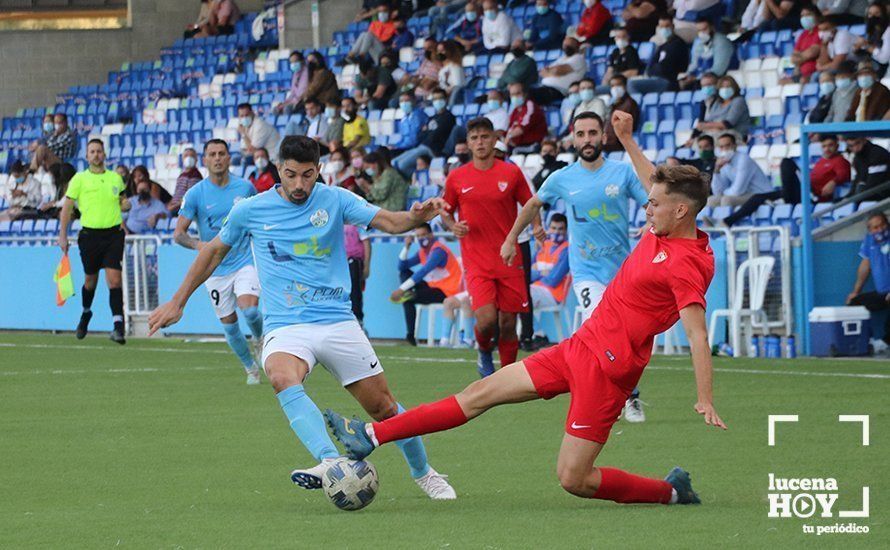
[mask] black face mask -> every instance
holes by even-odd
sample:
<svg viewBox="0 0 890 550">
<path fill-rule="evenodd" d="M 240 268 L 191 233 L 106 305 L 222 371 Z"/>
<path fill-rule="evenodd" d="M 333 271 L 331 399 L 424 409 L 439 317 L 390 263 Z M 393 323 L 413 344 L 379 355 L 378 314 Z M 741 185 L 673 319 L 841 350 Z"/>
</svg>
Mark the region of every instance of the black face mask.
<svg viewBox="0 0 890 550">
<path fill-rule="evenodd" d="M 513 48 L 512 50 L 511 48 L 511 53 L 516 57 L 521 57 L 521 56 L 525 55 L 525 50 L 521 48 Z"/>
<path fill-rule="evenodd" d="M 456 155 L 460 163 L 465 163 L 469 162 L 470 158 L 470 154 L 468 153 L 459 153 Z"/>
<path fill-rule="evenodd" d="M 877 31 L 883 31 L 886 26 L 886 23 L 882 17 L 876 16 L 871 16 L 866 19 L 866 24 L 867 30 L 866 34 L 872 35 Z"/>
<path fill-rule="evenodd" d="M 143 190 L 138 193 L 139 199 L 143 201 L 148 201 L 151 197 L 150 190 Z"/>
<path fill-rule="evenodd" d="M 320 64 L 316 61 L 313 59 L 314 60 L 309 60 L 307 65 L 310 70 L 314 70 L 319 68 Z"/>
<path fill-rule="evenodd" d="M 578 50 L 575 47 L 572 46 L 563 48 L 563 52 L 568 56 L 572 56 L 576 54 Z"/>
<path fill-rule="evenodd" d="M 542 156 L 545 165 L 549 165 L 555 163 L 556 161 L 556 155 L 548 154 Z"/>
<path fill-rule="evenodd" d="M 438 53 L 437 55 L 437 59 L 441 61 L 445 61 L 446 59 L 446 54 L 444 53 Z"/>
<path fill-rule="evenodd" d="M 427 60 L 431 60 L 432 58 L 433 52 L 430 50 L 425 50 L 424 53 L 424 55 Z"/>
</svg>

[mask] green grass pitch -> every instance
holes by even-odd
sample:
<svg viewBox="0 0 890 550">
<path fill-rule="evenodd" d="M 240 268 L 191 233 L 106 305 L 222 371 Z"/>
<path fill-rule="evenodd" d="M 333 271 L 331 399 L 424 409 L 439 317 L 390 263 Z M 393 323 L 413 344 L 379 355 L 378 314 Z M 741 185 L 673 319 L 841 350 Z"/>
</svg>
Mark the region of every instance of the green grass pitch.
<svg viewBox="0 0 890 550">
<path fill-rule="evenodd" d="M 555 465 L 568 398 L 501 407 L 457 430 L 425 437 L 432 466 L 449 476 L 460 497 L 454 502 L 430 502 L 412 481 L 396 447 L 379 449 L 371 458 L 380 473 L 381 490 L 375 502 L 362 512 L 348 513 L 334 509 L 321 492 L 296 489 L 288 479 L 291 468 L 313 464 L 289 428 L 269 386 L 247 387 L 236 359 L 220 344 L 185 343 L 177 340 L 132 341 L 120 348 L 98 333 L 79 343 L 70 335 L 0 334 L 0 548 L 571 548 L 818 547 L 890 548 L 890 477 L 887 473 L 890 361 L 716 359 L 715 403 L 730 428 L 726 433 L 707 427 L 693 411 L 694 381 L 688 357 L 655 357 L 640 383 L 648 417 L 645 424 L 618 423 L 598 463 L 661 478 L 676 464 L 688 469 L 703 500 L 702 506 L 621 505 L 572 497 L 558 486 Z M 476 379 L 473 352 L 379 345 L 377 349 L 396 397 L 407 407 L 451 394 Z M 783 477 L 835 477 L 840 495 L 832 519 L 767 518 L 768 473 Z M 362 411 L 321 367 L 307 381 L 308 392 L 321 408 L 330 407 L 349 414 Z M 868 535 L 804 535 L 802 526 L 852 522 L 869 526 Z M 799 423 L 777 425 L 777 446 L 767 446 L 768 414 L 798 414 Z M 862 485 L 870 486 L 870 518 L 838 519 L 838 509 L 859 510 Z M 838 423 L 839 414 L 870 414 L 870 446 L 862 447 L 860 424 Z"/>
</svg>

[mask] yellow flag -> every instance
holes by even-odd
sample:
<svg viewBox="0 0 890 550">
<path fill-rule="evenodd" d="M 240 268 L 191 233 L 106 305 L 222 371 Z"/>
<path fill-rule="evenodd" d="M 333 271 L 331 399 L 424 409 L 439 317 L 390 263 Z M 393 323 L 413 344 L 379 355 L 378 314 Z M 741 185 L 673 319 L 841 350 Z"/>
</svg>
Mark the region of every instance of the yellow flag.
<svg viewBox="0 0 890 550">
<path fill-rule="evenodd" d="M 57 285 L 57 290 L 56 301 L 58 306 L 63 306 L 66 300 L 74 295 L 73 281 L 71 274 L 69 256 L 67 254 L 62 257 L 55 271 L 53 279 Z"/>
</svg>

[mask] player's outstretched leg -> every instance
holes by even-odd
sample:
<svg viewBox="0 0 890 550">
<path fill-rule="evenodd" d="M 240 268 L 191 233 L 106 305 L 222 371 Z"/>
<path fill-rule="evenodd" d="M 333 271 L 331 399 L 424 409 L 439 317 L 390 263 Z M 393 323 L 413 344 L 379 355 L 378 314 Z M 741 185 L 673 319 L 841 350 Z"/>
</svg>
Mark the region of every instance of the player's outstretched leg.
<svg viewBox="0 0 890 550">
<path fill-rule="evenodd" d="M 247 385 L 255 385 L 260 383 L 259 367 L 255 364 L 255 360 L 249 348 L 247 340 L 241 330 L 236 316 L 233 322 L 222 324 L 226 339 L 229 346 L 240 360 L 247 374 Z"/>
</svg>

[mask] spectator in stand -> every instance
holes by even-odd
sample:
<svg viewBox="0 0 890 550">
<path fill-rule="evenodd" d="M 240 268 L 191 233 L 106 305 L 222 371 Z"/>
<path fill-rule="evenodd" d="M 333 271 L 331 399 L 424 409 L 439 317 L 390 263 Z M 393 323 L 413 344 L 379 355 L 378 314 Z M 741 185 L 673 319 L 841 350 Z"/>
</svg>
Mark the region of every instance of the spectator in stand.
<svg viewBox="0 0 890 550">
<path fill-rule="evenodd" d="M 497 89 L 494 89 L 487 92 L 487 110 L 483 115 L 491 121 L 495 131 L 501 136 L 505 135 L 509 127 L 509 119 L 508 102 L 503 92 Z"/>
<path fill-rule="evenodd" d="M 484 19 L 482 24 L 483 40 L 483 44 L 488 53 L 506 53 L 513 41 L 523 36 L 514 20 L 506 12 L 502 11 L 495 0 L 483 0 L 483 7 Z"/>
<path fill-rule="evenodd" d="M 542 141 L 541 150 L 541 155 L 543 162 L 540 169 L 532 179 L 532 184 L 536 191 L 541 187 L 546 179 L 553 173 L 562 168 L 568 166 L 568 163 L 557 159 L 558 149 L 557 143 L 554 140 L 546 139 Z"/>
<path fill-rule="evenodd" d="M 430 27 L 431 38 L 435 40 L 442 40 L 446 38 L 447 31 L 451 23 L 451 15 L 455 14 L 465 9 L 466 0 L 436 0 L 435 6 L 430 7 L 428 14 L 431 20 Z"/>
<path fill-rule="evenodd" d="M 454 40 L 447 40 L 444 42 L 440 42 L 437 46 L 437 58 L 442 64 L 438 77 L 439 87 L 444 90 L 449 98 L 448 105 L 450 106 L 457 102 L 460 93 L 463 89 L 465 82 L 464 70 L 462 64 L 464 52 L 462 46 Z"/>
<path fill-rule="evenodd" d="M 695 140 L 697 147 L 699 158 L 687 159 L 680 159 L 676 157 L 668 157 L 666 164 L 670 166 L 688 165 L 693 166 L 703 173 L 707 175 L 708 180 L 712 179 L 716 161 L 714 139 L 711 135 L 706 134 L 702 134 Z"/>
<path fill-rule="evenodd" d="M 363 147 L 370 143 L 370 132 L 368 123 L 366 119 L 357 113 L 358 109 L 355 99 L 346 96 L 341 103 L 341 116 L 345 122 L 343 128 L 343 144 L 346 149 L 352 149 L 356 147 Z"/>
<path fill-rule="evenodd" d="M 612 124 L 612 115 L 617 111 L 622 111 L 631 114 L 633 118 L 633 130 L 637 131 L 639 126 L 640 116 L 639 106 L 633 98 L 627 92 L 627 78 L 622 74 L 617 74 L 611 77 L 610 85 L 611 87 L 610 91 L 611 103 L 608 114 L 605 118 L 606 123 L 604 131 L 604 136 L 603 151 L 607 152 L 622 151 L 625 149 L 618 139 Z"/>
<path fill-rule="evenodd" d="M 127 234 L 141 234 L 146 233 L 156 228 L 158 221 L 167 217 L 168 213 L 166 208 L 163 203 L 152 195 L 151 183 L 148 179 L 144 179 L 137 182 L 135 200 L 130 201 L 131 207 L 124 222 L 124 228 Z"/>
<path fill-rule="evenodd" d="M 692 89 L 697 85 L 700 77 L 707 72 L 712 73 L 719 77 L 725 75 L 728 70 L 736 68 L 738 64 L 733 45 L 724 34 L 716 32 L 712 23 L 708 20 L 699 20 L 696 24 L 698 34 L 693 43 L 690 63 L 686 72 L 687 76 L 681 83 L 681 89 Z"/>
<path fill-rule="evenodd" d="M 572 114 L 572 118 L 583 112 L 594 112 L 604 119 L 606 111 L 606 103 L 596 95 L 596 88 L 592 79 L 584 77 L 579 84 L 579 96 L 580 102 L 575 108 Z M 604 93 L 609 93 L 611 86 L 608 85 Z"/>
<path fill-rule="evenodd" d="M 465 164 L 471 160 L 471 155 L 468 144 L 465 139 L 460 141 L 456 142 L 454 150 L 454 155 L 447 166 L 445 172 L 446 176 L 453 170 Z"/>
<path fill-rule="evenodd" d="M 410 75 L 410 83 L 413 84 L 416 96 L 421 99 L 425 99 L 438 85 L 438 75 L 441 68 L 441 63 L 436 59 L 437 49 L 437 42 L 432 38 L 426 38 L 423 45 L 423 53 L 424 57 L 417 71 L 412 75 Z"/>
<path fill-rule="evenodd" d="M 831 105 L 824 121 L 825 122 L 842 122 L 846 121 L 852 104 L 855 97 L 859 96 L 859 90 L 856 77 L 856 67 L 852 61 L 848 61 L 841 64 L 839 68 L 834 72 L 835 92 L 832 94 Z"/>
<path fill-rule="evenodd" d="M 391 301 L 403 304 L 406 324 L 406 341 L 413 346 L 417 346 L 414 330 L 416 322 L 416 304 L 437 304 L 460 292 L 463 275 L 461 265 L 454 253 L 435 237 L 429 224 L 425 222 L 414 231 L 419 247 L 417 255 L 409 256 L 410 247 L 414 239 L 410 237 L 405 238 L 405 245 L 399 255 L 399 268 L 401 284 L 390 296 Z M 416 266 L 420 266 L 415 272 L 410 269 Z"/>
<path fill-rule="evenodd" d="M 378 151 L 365 155 L 363 161 L 364 173 L 372 179 L 358 178 L 357 182 L 364 192 L 368 201 L 384 209 L 395 212 L 405 210 L 408 186 L 406 179 L 395 169 L 390 164 L 387 151 L 378 149 Z"/>
<path fill-rule="evenodd" d="M 744 38 L 739 38 L 745 42 L 760 27 L 769 20 L 770 14 L 766 0 L 749 0 L 749 1 L 742 15 L 738 31 Z"/>
<path fill-rule="evenodd" d="M 381 67 L 390 72 L 392 78 L 395 83 L 398 90 L 405 89 L 409 89 L 410 76 L 406 70 L 399 65 L 398 56 L 399 54 L 395 51 L 390 50 L 381 55 L 379 63 Z M 397 107 L 398 99 L 398 95 L 393 95 L 389 107 L 393 108 Z"/>
<path fill-rule="evenodd" d="M 370 58 L 364 57 L 359 62 L 359 74 L 355 80 L 356 88 L 354 98 L 360 105 L 365 105 L 372 110 L 381 110 L 388 107 L 390 99 L 398 89 L 389 70 L 382 66 L 377 66 Z"/>
<path fill-rule="evenodd" d="M 869 0 L 817 0 L 816 4 L 826 17 L 838 25 L 855 25 L 863 23 Z"/>
<path fill-rule="evenodd" d="M 36 173 L 41 169 L 48 171 L 50 166 L 59 163 L 65 163 L 70 165 L 70 161 L 75 159 L 79 145 L 77 133 L 69 127 L 67 114 L 57 112 L 53 117 L 53 128 L 51 133 L 44 133 L 43 142 L 36 145 L 34 149 L 30 165 L 31 171 Z M 43 126 L 46 132 L 47 126 Z"/>
<path fill-rule="evenodd" d="M 735 79 L 729 76 L 725 76 L 719 79 L 716 98 L 710 102 L 706 102 L 705 118 L 696 123 L 695 129 L 701 132 L 708 132 L 714 134 L 731 131 L 737 134 L 739 142 L 746 142 L 751 125 L 751 119 L 745 99 L 741 95 L 740 89 Z"/>
<path fill-rule="evenodd" d="M 560 104 L 560 117 L 563 128 L 568 128 L 572 119 L 572 113 L 580 102 L 580 96 L 579 92 L 580 86 L 580 81 L 575 81 L 570 84 L 567 94 Z"/>
<path fill-rule="evenodd" d="M 577 82 L 586 75 L 588 67 L 586 59 L 584 54 L 580 52 L 580 47 L 578 41 L 570 37 L 565 37 L 562 46 L 562 55 L 551 64 L 540 71 L 541 79 L 541 86 L 531 90 L 530 94 L 535 102 L 541 105 L 548 105 L 561 100 L 568 94 L 570 83 Z"/>
<path fill-rule="evenodd" d="M 569 261 L 567 231 L 567 219 L 565 215 L 555 212 L 551 217 L 547 231 L 547 238 L 537 252 L 531 271 L 530 299 L 535 316 L 534 348 L 540 348 L 549 344 L 540 321 L 540 313 L 543 308 L 553 308 L 564 303 L 571 284 L 571 276 L 569 272 Z"/>
<path fill-rule="evenodd" d="M 187 147 L 182 154 L 182 171 L 176 180 L 176 184 L 173 195 L 167 206 L 168 210 L 172 217 L 176 215 L 181 207 L 183 198 L 186 192 L 203 178 L 203 176 L 197 167 L 198 156 L 196 150 L 191 147 Z M 127 178 L 122 175 L 125 182 Z"/>
<path fill-rule="evenodd" d="M 209 17 L 207 23 L 193 36 L 197 38 L 220 35 L 228 35 L 233 34 L 235 25 L 241 19 L 241 12 L 234 0 L 211 0 Z"/>
<path fill-rule="evenodd" d="M 354 18 L 354 22 L 360 22 L 366 20 L 376 20 L 378 13 L 378 8 L 381 6 L 385 6 L 389 8 L 393 7 L 393 0 L 363 0 L 361 8 Z"/>
<path fill-rule="evenodd" d="M 527 54 L 524 42 L 520 38 L 513 42 L 510 52 L 514 57 L 507 65 L 497 82 L 497 88 L 504 90 L 511 84 L 518 82 L 529 88 L 538 82 L 538 74 L 537 65 L 534 59 Z"/>
<path fill-rule="evenodd" d="M 342 60 L 340 64 L 356 63 L 363 57 L 370 56 L 376 62 L 389 45 L 395 33 L 395 27 L 392 17 L 392 13 L 389 6 L 385 4 L 379 4 L 375 10 L 376 14 L 375 20 L 371 22 L 368 30 L 360 34 L 353 45 L 348 55 Z"/>
<path fill-rule="evenodd" d="M 277 161 L 277 149 L 281 138 L 276 128 L 261 118 L 256 116 L 249 103 L 241 103 L 237 108 L 238 118 L 238 131 L 241 137 L 240 150 L 243 158 L 252 157 L 256 149 L 265 148 L 271 153 L 273 161 Z"/>
<path fill-rule="evenodd" d="M 878 212 L 871 215 L 867 222 L 868 232 L 860 248 L 859 254 L 861 261 L 857 270 L 857 276 L 852 290 L 845 301 L 847 305 L 859 305 L 864 306 L 870 311 L 874 312 L 887 310 L 890 306 L 890 227 L 886 214 Z M 883 340 L 871 340 L 875 353 L 886 354 L 890 340 L 890 314 L 885 319 Z M 870 273 L 876 290 L 867 292 L 862 291 L 868 279 Z"/>
<path fill-rule="evenodd" d="M 364 171 L 364 157 L 366 153 L 365 149 L 362 147 L 357 147 L 349 150 L 349 157 L 350 169 L 355 180 L 355 188 L 353 191 L 364 197 L 364 191 L 358 185 L 358 179 L 363 178 L 368 180 L 372 180 Z"/>
<path fill-rule="evenodd" d="M 269 153 L 265 148 L 259 148 L 254 153 L 253 158 L 254 170 L 250 175 L 248 179 L 254 186 L 258 193 L 263 192 L 273 187 L 275 184 L 280 183 L 280 177 L 276 166 L 270 162 Z"/>
<path fill-rule="evenodd" d="M 305 104 L 306 117 L 305 122 L 305 135 L 316 141 L 323 146 L 325 146 L 329 128 L 328 119 L 323 111 L 322 105 L 316 100 L 312 99 L 307 101 Z"/>
<path fill-rule="evenodd" d="M 273 110 L 276 114 L 285 113 L 290 114 L 302 109 L 304 98 L 309 82 L 309 69 L 305 62 L 302 52 L 294 49 L 289 58 L 289 68 L 292 73 L 291 84 L 287 95 L 284 100 L 276 106 Z"/>
<path fill-rule="evenodd" d="M 114 170 L 117 174 L 121 176 L 122 180 L 126 183 L 130 182 L 131 177 L 131 173 L 129 169 L 126 165 L 122 164 L 117 164 Z"/>
<path fill-rule="evenodd" d="M 548 131 L 546 119 L 543 109 L 532 101 L 528 96 L 526 88 L 520 82 L 509 85 L 511 112 L 509 121 L 510 125 L 506 135 L 508 145 L 513 148 L 515 153 L 527 153 L 536 151 Z"/>
<path fill-rule="evenodd" d="M 582 12 L 579 24 L 573 29 L 569 29 L 569 35 L 573 36 L 581 43 L 588 45 L 604 45 L 609 43 L 610 39 L 610 33 L 613 27 L 612 20 L 612 16 L 608 8 L 600 0 L 584 0 L 585 10 Z"/>
<path fill-rule="evenodd" d="M 48 112 L 43 115 L 41 130 L 42 130 L 41 138 L 38 139 L 36 143 L 39 144 L 45 144 L 48 139 L 52 136 L 55 130 L 54 121 L 54 114 Z"/>
<path fill-rule="evenodd" d="M 466 3 L 464 15 L 459 18 L 452 26 L 448 28 L 445 34 L 445 38 L 456 41 L 468 52 L 481 53 L 483 49 L 482 22 L 482 12 L 481 7 L 476 2 L 471 1 Z"/>
<path fill-rule="evenodd" d="M 816 70 L 821 71 L 832 71 L 838 69 L 841 63 L 845 61 L 852 52 L 853 41 L 853 37 L 846 29 L 838 29 L 835 23 L 827 19 L 823 18 L 818 24 L 820 42 L 820 53 L 816 63 Z"/>
<path fill-rule="evenodd" d="M 314 51 L 307 55 L 306 61 L 308 69 L 308 84 L 303 97 L 303 102 L 313 99 L 325 104 L 340 101 L 340 92 L 335 75 L 326 65 L 324 57 L 318 51 Z"/>
<path fill-rule="evenodd" d="M 204 28 L 209 24 L 211 12 L 211 4 L 210 0 L 200 0 L 200 9 L 199 14 L 195 22 L 187 27 L 183 34 L 183 39 L 188 39 L 197 35 Z"/>
<path fill-rule="evenodd" d="M 833 95 L 836 88 L 833 74 L 827 72 L 819 73 L 819 98 L 817 103 L 807 114 L 805 118 L 806 123 L 830 122 L 826 118 L 831 107 Z"/>
<path fill-rule="evenodd" d="M 535 5 L 536 12 L 530 22 L 529 27 L 525 29 L 524 34 L 530 49 L 539 50 L 549 50 L 559 48 L 563 41 L 566 30 L 565 23 L 561 15 L 549 6 L 549 0 L 536 0 Z"/>
<path fill-rule="evenodd" d="M 858 57 L 866 59 L 870 56 L 877 65 L 877 73 L 879 78 L 883 78 L 890 63 L 890 24 L 890 16 L 887 4 L 876 2 L 868 6 L 866 21 L 866 36 L 857 38 L 854 49 Z"/>
<path fill-rule="evenodd" d="M 791 57 L 791 61 L 794 67 L 792 76 L 783 80 L 783 83 L 797 82 L 806 84 L 816 70 L 817 61 L 821 52 L 821 40 L 819 36 L 818 24 L 821 20 L 821 15 L 813 5 L 802 7 L 800 20 L 803 30 L 796 39 Z"/>
<path fill-rule="evenodd" d="M 865 138 L 847 138 L 847 150 L 854 154 L 852 164 L 855 174 L 853 181 L 850 197 L 876 188 L 890 180 L 890 152 L 872 143 Z M 861 199 L 871 201 L 880 201 L 890 196 L 890 190 L 885 190 Z"/>
<path fill-rule="evenodd" d="M 631 0 L 624 9 L 622 13 L 622 17 L 631 42 L 647 42 L 655 33 L 659 18 L 668 14 L 666 0 Z"/>
<path fill-rule="evenodd" d="M 416 161 L 416 168 L 411 179 L 411 186 L 423 186 L 430 185 L 430 174 L 429 174 L 432 161 L 432 157 L 428 155 L 420 155 Z"/>
<path fill-rule="evenodd" d="M 890 120 L 890 90 L 878 81 L 876 73 L 871 62 L 864 62 L 857 72 L 857 82 L 860 92 L 854 96 L 846 118 L 850 121 L 861 122 L 879 120 Z"/>
<path fill-rule="evenodd" d="M 654 52 L 646 68 L 646 78 L 638 78 L 631 81 L 629 86 L 631 93 L 638 93 L 643 94 L 653 92 L 659 93 L 666 90 L 678 90 L 678 75 L 687 69 L 689 62 L 689 46 L 678 36 L 674 32 L 674 22 L 669 16 L 661 16 L 658 21 L 657 33 L 664 41 Z"/>
<path fill-rule="evenodd" d="M 767 21 L 762 25 L 760 30 L 768 31 L 769 30 L 775 31 L 788 29 L 791 30 L 797 30 L 801 28 L 800 21 L 801 8 L 803 3 L 792 0 L 765 0 L 767 7 Z"/>
<path fill-rule="evenodd" d="M 352 311 L 360 325 L 363 327 L 363 293 L 366 281 L 370 275 L 371 255 L 371 244 L 370 237 L 366 229 L 347 224 L 344 224 L 344 243 L 347 255 L 351 284 L 351 290 L 350 295 Z"/>
<path fill-rule="evenodd" d="M 327 130 L 323 139 L 317 141 L 328 150 L 332 152 L 343 146 L 343 133 L 344 119 L 340 116 L 339 109 L 339 101 L 331 101 L 325 105 L 324 111 L 323 115 L 327 124 Z"/>
<path fill-rule="evenodd" d="M 147 167 L 143 165 L 137 165 L 131 171 L 129 180 L 126 183 L 126 188 L 125 193 L 127 197 L 132 197 L 138 195 L 138 185 L 144 182 L 148 183 L 152 197 L 156 198 L 166 205 L 172 200 L 172 197 L 166 189 L 158 183 L 152 180 Z"/>
<path fill-rule="evenodd" d="M 435 114 L 429 119 L 420 135 L 417 146 L 403 152 L 393 160 L 394 168 L 406 178 L 410 178 L 411 173 L 415 169 L 417 157 L 423 154 L 434 156 L 441 156 L 451 133 L 456 123 L 456 119 L 448 109 L 445 91 L 437 88 L 432 95 L 432 104 Z"/>
<path fill-rule="evenodd" d="M 837 186 L 850 181 L 851 171 L 850 164 L 838 151 L 838 139 L 836 135 L 821 135 L 822 156 L 816 163 L 810 173 L 811 193 L 818 202 L 832 202 Z M 761 205 L 768 201 L 776 201 L 780 199 L 786 204 L 800 204 L 801 198 L 800 169 L 794 159 L 786 158 L 781 161 L 781 179 L 782 187 L 765 193 L 755 194 L 732 214 L 722 220 L 723 226 L 731 226 L 753 214 Z"/>
<path fill-rule="evenodd" d="M 718 22 L 723 12 L 723 6 L 721 0 L 674 0 L 673 5 L 675 16 L 674 22 L 676 34 L 680 36 L 686 43 L 692 43 L 698 31 L 696 27 L 699 20 L 706 20 L 714 23 Z"/>
<path fill-rule="evenodd" d="M 408 27 L 404 19 L 400 18 L 396 18 L 394 22 L 395 30 L 390 46 L 394 51 L 398 51 L 403 48 L 413 47 L 415 37 Z"/>
<path fill-rule="evenodd" d="M 738 206 L 743 204 L 755 194 L 772 192 L 772 184 L 757 164 L 748 154 L 737 150 L 737 139 L 735 134 L 727 132 L 718 137 L 716 155 L 718 159 L 715 168 L 715 173 L 711 181 L 712 195 L 708 201 L 708 206 Z"/>
<path fill-rule="evenodd" d="M 640 75 L 644 69 L 636 48 L 630 44 L 630 38 L 627 30 L 623 28 L 619 28 L 613 32 L 615 47 L 609 54 L 607 68 L 602 80 L 603 84 L 602 89 L 597 89 L 596 93 L 608 93 L 608 84 L 611 80 L 611 77 L 616 74 L 622 74 L 629 79 Z"/>
<path fill-rule="evenodd" d="M 419 143 L 420 136 L 424 127 L 427 124 L 428 118 L 424 111 L 415 107 L 413 94 L 409 91 L 405 91 L 400 94 L 399 101 L 399 107 L 403 114 L 402 118 L 397 122 L 397 132 L 401 138 L 394 146 L 395 151 L 401 152 L 416 147 Z"/>
<path fill-rule="evenodd" d="M 42 196 L 40 182 L 30 174 L 25 164 L 17 160 L 10 169 L 10 180 L 7 184 L 5 191 L 0 197 L 5 198 L 8 208 L 4 211 L 0 211 L 0 221 L 10 221 L 22 218 L 37 216 L 37 209 L 41 204 Z"/>
<path fill-rule="evenodd" d="M 343 187 L 351 191 L 357 186 L 352 167 L 349 162 L 349 156 L 343 148 L 333 150 L 323 168 L 323 176 L 325 183 L 329 185 Z"/>
</svg>

